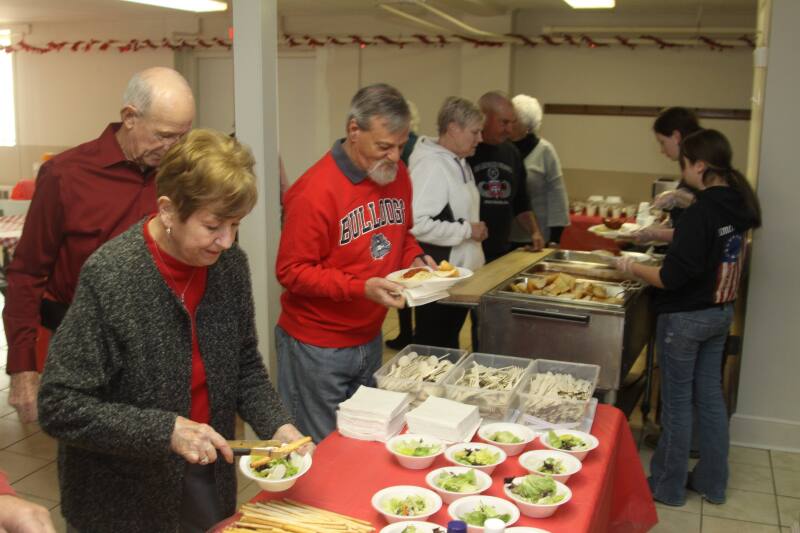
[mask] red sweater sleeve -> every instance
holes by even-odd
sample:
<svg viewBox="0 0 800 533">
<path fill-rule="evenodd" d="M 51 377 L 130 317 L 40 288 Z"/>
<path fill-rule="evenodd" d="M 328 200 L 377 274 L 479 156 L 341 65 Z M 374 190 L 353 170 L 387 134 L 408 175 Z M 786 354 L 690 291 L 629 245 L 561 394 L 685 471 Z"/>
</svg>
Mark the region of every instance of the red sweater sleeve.
<svg viewBox="0 0 800 533">
<path fill-rule="evenodd" d="M 16 495 L 16 493 L 10 485 L 7 480 L 7 478 L 4 472 L 0 471 L 0 495 Z"/>
<path fill-rule="evenodd" d="M 40 171 L 34 195 L 27 214 L 22 234 L 6 274 L 8 286 L 3 316 L 5 331 L 8 342 L 8 355 L 7 372 L 11 374 L 36 370 L 36 360 L 35 351 L 37 328 L 40 323 L 40 307 L 45 287 L 54 267 L 63 239 L 63 215 L 60 180 L 53 165 L 45 164 Z"/>
<path fill-rule="evenodd" d="M 284 199 L 284 221 L 276 264 L 276 275 L 280 284 L 292 293 L 303 296 L 327 298 L 336 301 L 346 301 L 364 295 L 365 280 L 357 279 L 352 275 L 335 268 L 328 268 L 323 263 L 330 253 L 332 239 L 330 233 L 331 223 L 321 209 L 327 199 L 320 197 L 312 198 L 312 192 L 307 187 L 300 193 L 300 187 L 293 187 Z"/>
</svg>

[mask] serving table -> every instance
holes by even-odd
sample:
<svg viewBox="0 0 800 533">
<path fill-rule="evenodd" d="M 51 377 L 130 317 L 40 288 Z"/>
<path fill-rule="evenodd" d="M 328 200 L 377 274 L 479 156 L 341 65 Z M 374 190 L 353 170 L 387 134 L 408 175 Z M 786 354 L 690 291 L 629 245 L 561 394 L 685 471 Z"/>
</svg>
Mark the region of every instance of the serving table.
<svg viewBox="0 0 800 533">
<path fill-rule="evenodd" d="M 553 533 L 608 532 L 632 533 L 648 531 L 657 521 L 656 511 L 630 430 L 622 411 L 607 405 L 598 405 L 591 432 L 601 441 L 599 447 L 589 453 L 580 472 L 567 482 L 573 493 L 572 499 L 549 518 L 537 519 L 522 516 L 515 525 L 543 528 Z M 255 502 L 286 498 L 370 522 L 378 531 L 387 524 L 381 515 L 370 504 L 372 495 L 380 489 L 395 485 L 415 485 L 427 488 L 424 477 L 432 469 L 449 465 L 441 455 L 429 469 L 409 470 L 401 467 L 382 443 L 351 440 L 335 432 L 321 442 L 314 455 L 312 468 L 290 490 L 280 493 L 261 492 L 250 501 Z M 510 458 L 492 473 L 493 485 L 484 495 L 504 497 L 503 478 L 527 473 L 518 465 L 518 456 Z M 446 505 L 428 520 L 444 526 L 450 520 Z M 211 530 L 218 533 L 237 519 L 235 515 Z M 528 449 L 542 448 L 538 440 Z"/>
</svg>

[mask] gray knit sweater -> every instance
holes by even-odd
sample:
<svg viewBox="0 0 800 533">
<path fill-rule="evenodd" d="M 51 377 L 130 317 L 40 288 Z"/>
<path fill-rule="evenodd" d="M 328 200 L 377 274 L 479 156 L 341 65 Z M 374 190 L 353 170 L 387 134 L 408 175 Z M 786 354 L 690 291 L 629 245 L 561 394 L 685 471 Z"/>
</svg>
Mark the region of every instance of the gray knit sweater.
<svg viewBox="0 0 800 533">
<path fill-rule="evenodd" d="M 177 414 L 189 417 L 192 348 L 190 317 L 160 274 L 144 241 L 142 221 L 97 250 L 83 266 L 75 298 L 51 344 L 39 396 L 39 419 L 44 430 L 59 440 L 59 475 L 63 512 L 69 524 L 83 532 L 174 532 L 178 528 L 185 461 L 170 450 L 170 439 Z M 291 422 L 267 376 L 258 350 L 248 264 L 244 252 L 234 245 L 209 269 L 206 291 L 196 313 L 199 344 L 207 376 L 212 427 L 226 438 L 233 438 L 236 412 L 263 438 L 269 438 L 280 425 Z M 236 483 L 235 467 L 219 459 L 215 471 L 219 497 L 225 511 L 235 511 Z"/>
</svg>

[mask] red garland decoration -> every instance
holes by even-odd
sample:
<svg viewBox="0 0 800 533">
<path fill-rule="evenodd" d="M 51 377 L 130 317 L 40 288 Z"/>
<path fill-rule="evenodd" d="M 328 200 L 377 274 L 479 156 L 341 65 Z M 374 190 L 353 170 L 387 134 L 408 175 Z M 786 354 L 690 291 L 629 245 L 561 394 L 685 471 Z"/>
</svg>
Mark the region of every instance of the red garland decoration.
<svg viewBox="0 0 800 533">
<path fill-rule="evenodd" d="M 325 44 L 325 43 L 314 38 L 308 35 L 304 35 L 303 37 L 307 42 L 307 44 L 313 48 L 326 45 Z"/>
<path fill-rule="evenodd" d="M 560 46 L 564 43 L 556 41 L 553 37 L 552 37 L 548 35 L 541 35 L 542 40 L 546 43 L 551 46 Z"/>
<path fill-rule="evenodd" d="M 756 44 L 754 40 L 750 37 L 746 35 L 743 35 L 737 39 L 748 44 L 751 48 L 755 49 L 756 48 Z"/>
<path fill-rule="evenodd" d="M 454 37 L 455 37 L 469 43 L 473 44 L 473 46 L 477 48 L 482 46 L 489 47 L 500 47 L 504 46 L 504 43 L 499 41 L 486 40 L 478 39 L 466 36 L 455 34 Z"/>
<path fill-rule="evenodd" d="M 421 34 L 414 34 L 411 36 L 417 39 L 423 44 L 428 45 L 432 45 L 437 44 L 435 41 L 431 40 L 428 36 Z"/>
<path fill-rule="evenodd" d="M 564 34 L 563 37 L 564 41 L 572 46 L 580 46 L 580 44 L 569 34 Z"/>
<path fill-rule="evenodd" d="M 405 43 L 401 41 L 397 41 L 383 35 L 377 35 L 372 38 L 379 41 L 380 41 L 386 44 L 395 45 L 402 49 L 404 47 Z"/>
<path fill-rule="evenodd" d="M 364 41 L 361 36 L 355 35 L 351 35 L 347 36 L 351 39 L 352 43 L 357 44 L 358 44 L 361 49 L 363 49 L 370 45 L 376 43 Z"/>
<path fill-rule="evenodd" d="M 615 36 L 615 38 L 620 44 L 629 48 L 633 51 L 636 47 L 636 45 L 630 42 L 630 39 L 624 37 L 619 35 Z"/>
<path fill-rule="evenodd" d="M 592 38 L 585 34 L 581 35 L 581 41 L 587 44 L 588 47 L 591 48 L 606 47 L 611 46 L 607 43 L 600 43 L 593 40 Z"/>
<path fill-rule="evenodd" d="M 329 37 L 328 39 L 332 44 L 340 46 L 347 45 L 348 43 L 341 41 L 334 37 Z"/>
<path fill-rule="evenodd" d="M 683 47 L 685 45 L 674 43 L 670 43 L 662 39 L 652 35 L 643 35 L 639 38 L 652 41 L 658 45 L 659 49 L 679 47 Z"/>
<path fill-rule="evenodd" d="M 520 34 L 510 33 L 509 34 L 505 34 L 505 36 L 514 38 L 519 39 L 524 46 L 536 47 L 539 43 L 530 39 L 526 36 Z"/>
<path fill-rule="evenodd" d="M 721 51 L 727 48 L 733 48 L 733 46 L 731 45 L 721 43 L 710 38 L 705 36 L 699 36 L 697 39 L 709 46 L 710 50 L 717 50 Z"/>
</svg>

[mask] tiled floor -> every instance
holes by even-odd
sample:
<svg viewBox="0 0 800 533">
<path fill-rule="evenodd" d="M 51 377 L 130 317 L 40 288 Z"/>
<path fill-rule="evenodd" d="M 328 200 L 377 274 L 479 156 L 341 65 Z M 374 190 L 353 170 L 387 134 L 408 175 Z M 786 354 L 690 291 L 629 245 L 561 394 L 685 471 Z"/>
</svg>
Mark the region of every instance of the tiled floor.
<svg viewBox="0 0 800 533">
<path fill-rule="evenodd" d="M 652 531 L 660 533 L 732 533 L 789 533 L 791 522 L 800 516 L 800 454 L 746 448 L 732 447 L 730 457 L 731 475 L 727 503 L 719 506 L 704 503 L 696 494 L 690 493 L 686 506 L 677 508 L 658 505 L 659 524 Z M 0 468 L 7 473 L 12 484 L 19 494 L 50 509 L 58 531 L 66 531 L 60 512 L 56 465 L 54 461 L 56 453 L 56 443 L 41 431 L 36 424 L 21 425 L 16 415 L 7 405 L 8 380 L 3 378 L 0 382 Z M 246 501 L 258 492 L 257 486 L 240 478 L 239 502 Z M 389 338 L 396 336 L 398 329 L 396 313 L 390 312 L 383 326 L 384 335 Z M 0 327 L 0 374 L 5 374 L 6 354 L 6 343 Z M 639 454 L 645 470 L 649 468 L 650 450 L 643 448 Z M 469 323 L 461 333 L 462 347 L 469 348 Z M 640 417 L 633 416 L 631 424 L 636 434 L 641 430 Z M 395 352 L 387 349 L 383 358 L 391 357 Z"/>
</svg>

